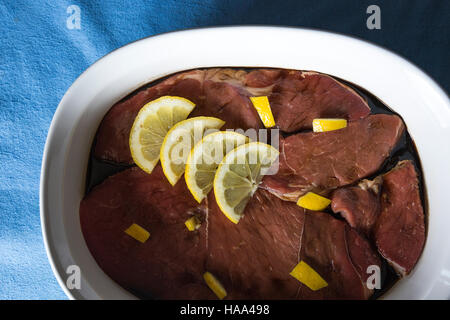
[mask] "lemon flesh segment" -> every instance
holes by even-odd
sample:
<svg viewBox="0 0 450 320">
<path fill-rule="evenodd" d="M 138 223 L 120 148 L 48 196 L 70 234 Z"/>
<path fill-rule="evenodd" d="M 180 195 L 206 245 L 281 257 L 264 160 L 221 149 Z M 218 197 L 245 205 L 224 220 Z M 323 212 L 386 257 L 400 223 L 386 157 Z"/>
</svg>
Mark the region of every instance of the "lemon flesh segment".
<svg viewBox="0 0 450 320">
<path fill-rule="evenodd" d="M 185 180 L 188 188 L 196 200 L 200 203 L 212 189 L 215 174 L 218 167 L 224 156 L 233 149 L 248 142 L 250 140 L 245 136 L 236 132 L 226 131 L 221 131 L 207 135 L 193 147 L 189 155 L 186 163 L 185 176 Z"/>
<path fill-rule="evenodd" d="M 275 122 L 270 106 L 269 101 L 267 96 L 262 96 L 258 97 L 250 97 L 250 99 L 253 105 L 257 111 L 259 115 L 261 120 L 266 128 L 270 128 L 275 126 Z"/>
<path fill-rule="evenodd" d="M 240 146 L 228 153 L 223 159 L 216 172 L 214 180 L 214 192 L 216 201 L 223 214 L 233 223 L 237 224 L 243 215 L 245 207 L 257 188 L 262 178 L 269 170 L 274 162 L 278 157 L 279 151 L 269 145 L 258 142 L 252 142 Z"/>
<path fill-rule="evenodd" d="M 299 206 L 309 210 L 318 211 L 323 210 L 328 207 L 328 206 L 331 202 L 331 200 L 327 198 L 321 196 L 312 192 L 308 192 L 308 193 L 298 199 L 297 204 Z"/>
<path fill-rule="evenodd" d="M 139 112 L 135 119 L 130 132 L 129 143 L 131 154 L 134 161 L 140 168 L 150 174 L 160 158 L 160 149 L 165 136 L 171 127 L 176 123 L 182 120 L 186 119 L 195 106 L 193 102 L 181 97 L 171 96 L 163 96 L 144 105 Z"/>
<path fill-rule="evenodd" d="M 290 275 L 305 285 L 312 290 L 316 291 L 325 287 L 329 284 L 312 268 L 308 264 L 301 260 L 291 272 Z"/>
<path fill-rule="evenodd" d="M 347 120 L 345 119 L 314 119 L 312 123 L 313 127 L 313 132 L 323 132 L 336 130 L 341 129 L 347 127 Z"/>
<path fill-rule="evenodd" d="M 160 151 L 160 156 L 162 168 L 165 175 L 171 185 L 175 185 L 185 171 L 186 162 L 192 148 L 206 135 L 221 128 L 226 123 L 220 119 L 212 117 L 194 117 L 180 122 L 174 125 L 167 133 L 163 141 Z"/>
<path fill-rule="evenodd" d="M 220 282 L 214 275 L 209 272 L 205 272 L 203 276 L 204 280 L 207 285 L 216 295 L 221 300 L 226 297 L 227 293 L 227 292 L 223 286 Z"/>
<path fill-rule="evenodd" d="M 140 226 L 134 223 L 129 227 L 124 232 L 138 241 L 142 243 L 145 243 L 148 239 L 150 237 L 150 233 L 146 230 Z"/>
<path fill-rule="evenodd" d="M 185 225 L 189 231 L 194 231 L 201 227 L 201 223 L 198 218 L 194 216 L 185 221 Z"/>
</svg>

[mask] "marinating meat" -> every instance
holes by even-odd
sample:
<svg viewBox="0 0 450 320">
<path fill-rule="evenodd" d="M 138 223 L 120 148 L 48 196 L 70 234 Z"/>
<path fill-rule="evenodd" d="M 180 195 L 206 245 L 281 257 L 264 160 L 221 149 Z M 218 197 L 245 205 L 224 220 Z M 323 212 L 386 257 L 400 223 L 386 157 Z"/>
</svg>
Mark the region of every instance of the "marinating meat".
<svg viewBox="0 0 450 320">
<path fill-rule="evenodd" d="M 380 211 L 380 201 L 379 197 L 381 189 L 382 179 L 383 178 L 379 177 L 372 181 L 368 180 L 363 180 L 356 186 L 340 188 L 333 192 L 331 200 L 332 200 L 331 207 L 334 213 L 339 213 L 348 222 L 350 226 L 363 233 L 368 236 L 371 236 L 373 227 L 378 219 Z"/>
<path fill-rule="evenodd" d="M 403 137 L 409 137 L 402 119 L 386 108 L 381 111 L 367 93 L 370 104 L 348 85 L 330 76 L 316 72 L 263 68 L 244 70 L 224 68 L 211 68 L 182 72 L 145 87 L 112 106 L 100 124 L 93 144 L 92 155 L 97 167 L 107 163 L 108 167 L 92 180 L 88 174 L 88 192 L 80 204 L 80 223 L 87 246 L 97 263 L 108 276 L 135 295 L 145 299 L 217 299 L 202 277 L 207 272 L 211 273 L 227 291 L 226 299 L 369 299 L 374 292 L 367 282 L 373 266 L 382 267 L 388 261 L 400 276 L 410 273 L 418 261 L 425 243 L 425 218 L 416 166 L 419 161 L 401 161 L 389 173 L 381 169 L 397 160 L 398 147 L 405 144 Z M 165 95 L 184 97 L 197 105 L 188 117 L 209 116 L 220 118 L 226 122 L 222 129 L 263 129 L 264 125 L 249 97 L 266 96 L 277 127 L 281 130 L 278 169 L 275 174 L 265 176 L 248 202 L 238 224 L 231 222 L 220 209 L 212 190 L 201 203 L 196 203 L 183 178 L 171 187 L 159 163 L 150 174 L 133 165 L 129 145 L 130 129 L 140 109 L 148 102 Z M 317 289 L 307 284 L 308 280 L 294 277 L 291 273 L 301 261 L 327 284 Z M 310 132 L 315 118 L 345 118 L 343 129 L 321 132 Z M 319 198 L 327 203 L 313 212 L 293 202 L 308 192 L 317 193 L 309 201 Z M 129 232 L 130 225 L 145 233 L 145 241 Z M 184 223 L 195 216 L 195 227 Z M 332 212 L 324 207 L 330 202 L 322 197 L 330 198 Z M 240 192 L 242 186 L 238 184 L 234 192 Z"/>
<path fill-rule="evenodd" d="M 252 71 L 249 75 L 250 80 L 247 82 L 257 86 L 259 85 L 264 86 L 273 85 L 269 98 L 270 104 L 277 124 L 283 132 L 293 132 L 304 129 L 310 129 L 313 118 L 344 118 L 351 121 L 366 117 L 370 113 L 370 109 L 366 101 L 353 90 L 329 76 L 315 72 L 310 72 L 290 70 L 268 71 Z"/>
<path fill-rule="evenodd" d="M 326 195 L 329 191 L 338 187 L 356 182 L 360 179 L 374 174 L 380 167 L 398 141 L 404 129 L 403 121 L 396 115 L 376 114 L 357 121 L 350 122 L 347 127 L 339 130 L 317 133 L 309 132 L 292 135 L 281 141 L 280 145 L 279 169 L 277 174 L 264 177 L 262 188 L 266 189 L 285 200 L 295 201 L 302 195 L 310 191 Z"/>
<path fill-rule="evenodd" d="M 91 191 L 82 201 L 80 207 L 80 221 L 84 237 L 90 251 L 100 267 L 113 279 L 125 288 L 143 298 L 176 299 L 214 298 L 214 294 L 205 286 L 202 277 L 206 256 L 205 224 L 195 233 L 187 232 L 184 222 L 194 215 L 204 220 L 205 209 L 192 198 L 184 183 L 179 183 L 173 188 L 165 178 L 160 165 L 150 175 L 138 168 L 131 168 L 110 177 Z M 145 243 L 141 243 L 131 237 L 124 232 L 133 222 L 150 232 L 150 237 Z"/>
<path fill-rule="evenodd" d="M 394 169 L 383 175 L 383 184 L 381 196 L 381 212 L 374 229 L 374 238 L 379 251 L 384 258 L 390 263 L 399 274 L 404 275 L 409 274 L 419 258 L 425 242 L 425 218 L 422 204 L 420 199 L 418 178 L 413 164 L 409 161 L 401 161 Z"/>
<path fill-rule="evenodd" d="M 308 212 L 292 203 L 284 201 L 263 190 L 258 190 L 247 206 L 244 217 L 238 225 L 233 224 L 222 214 L 215 201 L 213 192 L 200 206 L 193 202 L 183 183 L 178 183 L 173 189 L 164 179 L 159 165 L 150 176 L 137 168 L 128 169 L 109 178 L 95 188 L 81 203 L 80 216 L 83 233 L 89 248 L 101 268 L 112 278 L 124 287 L 143 298 L 174 299 L 209 299 L 214 297 L 212 293 L 203 283 L 202 274 L 207 271 L 213 273 L 227 289 L 229 299 L 339 299 L 346 298 L 365 299 L 372 293 L 365 286 L 366 265 L 380 264 L 379 258 L 372 250 L 368 242 L 343 223 L 327 214 L 318 212 Z M 328 281 L 328 286 L 320 291 L 313 292 L 289 275 L 299 260 L 304 260 L 316 269 Z M 123 232 L 134 222 L 150 232 L 151 236 L 144 244 L 140 243 Z M 194 232 L 188 232 L 183 222 L 194 214 L 201 222 L 201 227 Z"/>
<path fill-rule="evenodd" d="M 372 290 L 368 289 L 366 282 L 368 276 L 367 267 L 373 265 L 380 267 L 381 263 L 380 259 L 367 240 L 354 231 L 343 222 L 334 218 L 327 213 L 317 212 L 307 212 L 306 215 L 300 254 L 299 257 L 307 263 L 327 280 L 328 286 L 320 290 L 316 291 L 309 290 L 306 286 L 301 285 L 298 297 L 301 299 L 366 299 L 370 297 Z"/>
</svg>

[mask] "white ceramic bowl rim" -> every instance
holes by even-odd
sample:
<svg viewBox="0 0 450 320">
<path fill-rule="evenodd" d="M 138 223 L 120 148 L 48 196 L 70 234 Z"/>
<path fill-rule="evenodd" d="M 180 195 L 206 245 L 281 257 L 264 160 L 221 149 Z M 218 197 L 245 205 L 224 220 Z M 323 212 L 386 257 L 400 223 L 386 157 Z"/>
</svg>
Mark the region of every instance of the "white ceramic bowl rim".
<svg viewBox="0 0 450 320">
<path fill-rule="evenodd" d="M 40 193 L 40 204 L 42 231 L 47 252 L 54 273 L 65 293 L 72 299 L 127 298 L 134 299 L 132 295 L 120 287 L 102 272 L 88 251 L 81 233 L 78 215 L 79 202 L 84 194 L 84 181 L 90 147 L 98 125 L 111 105 L 142 85 L 174 72 L 203 67 L 273 67 L 317 71 L 333 75 L 359 85 L 375 95 L 403 117 L 416 144 L 421 159 L 429 204 L 428 238 L 422 257 L 411 275 L 400 282 L 386 294 L 383 298 L 396 299 L 450 298 L 450 258 L 448 245 L 450 241 L 450 216 L 446 215 L 447 193 L 444 186 L 450 181 L 450 167 L 446 162 L 450 157 L 450 103 L 447 95 L 432 79 L 414 65 L 395 54 L 370 43 L 347 36 L 316 30 L 286 27 L 236 26 L 226 27 L 204 28 L 167 33 L 139 40 L 114 51 L 97 61 L 76 80 L 65 94 L 56 111 L 49 130 L 42 161 Z M 82 273 L 82 286 L 80 290 L 70 290 L 66 288 L 67 267 L 74 264 L 80 266 Z"/>
</svg>

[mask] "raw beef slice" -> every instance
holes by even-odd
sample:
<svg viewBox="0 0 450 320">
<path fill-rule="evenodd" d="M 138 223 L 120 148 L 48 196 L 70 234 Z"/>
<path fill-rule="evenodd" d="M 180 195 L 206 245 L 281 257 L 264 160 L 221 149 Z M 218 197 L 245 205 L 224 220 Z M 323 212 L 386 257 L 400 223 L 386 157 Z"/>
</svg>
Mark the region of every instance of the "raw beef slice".
<svg viewBox="0 0 450 320">
<path fill-rule="evenodd" d="M 420 197 L 417 175 L 413 164 L 409 161 L 400 161 L 396 167 L 387 173 L 379 176 L 372 181 L 365 180 L 358 185 L 338 189 L 333 194 L 331 207 L 335 213 L 339 212 L 353 228 L 364 233 L 375 241 L 377 247 L 382 256 L 388 261 L 401 276 L 409 273 L 415 265 L 423 249 L 425 238 L 425 219 Z"/>
<path fill-rule="evenodd" d="M 372 292 L 365 287 L 365 271 L 368 265 L 380 263 L 367 241 L 342 223 L 325 213 L 308 212 L 292 203 L 283 201 L 264 190 L 258 190 L 247 205 L 245 215 L 237 225 L 229 221 L 218 208 L 213 193 L 200 205 L 195 202 L 182 182 L 172 188 L 164 178 L 161 167 L 157 166 L 150 176 L 137 168 L 130 168 L 109 178 L 92 190 L 80 204 L 80 217 L 83 234 L 90 251 L 101 268 L 113 279 L 129 291 L 142 298 L 173 299 L 216 299 L 201 277 L 206 270 L 213 273 L 228 291 L 227 299 L 367 299 Z M 300 259 L 304 260 L 319 272 L 328 283 L 328 287 L 314 292 L 289 275 Z M 151 233 L 150 238 L 143 244 L 123 232 L 132 224 L 136 223 Z M 193 233 L 187 230 L 183 222 L 195 214 L 202 222 L 201 227 Z"/>
<path fill-rule="evenodd" d="M 207 299 L 216 297 L 205 285 L 202 278 L 206 256 L 205 224 L 196 232 L 187 232 L 184 222 L 194 214 L 203 220 L 205 209 L 198 205 L 189 192 L 184 183 L 179 183 L 173 187 L 166 180 L 160 166 L 157 166 L 151 175 L 135 167 L 126 170 L 106 179 L 103 183 L 95 187 L 82 201 L 80 207 L 80 221 L 84 237 L 91 253 L 104 272 L 126 289 L 143 298 L 174 299 Z M 150 238 L 144 243 L 139 242 L 124 232 L 133 222 L 150 232 Z"/>
<path fill-rule="evenodd" d="M 328 286 L 315 292 L 305 286 L 301 285 L 298 296 L 299 299 L 368 299 L 372 293 L 372 290 L 368 289 L 366 281 L 368 277 L 367 268 L 371 265 L 375 265 L 381 268 L 381 261 L 366 239 L 362 237 L 342 221 L 336 219 L 326 213 L 308 211 L 305 216 L 305 221 L 299 259 L 303 260 L 324 278 L 328 282 Z"/>
<path fill-rule="evenodd" d="M 218 277 L 228 292 L 230 299 L 296 299 L 299 282 L 289 274 L 298 262 L 298 257 L 304 221 L 304 210 L 292 203 L 285 202 L 262 190 L 258 190 L 247 205 L 244 216 L 238 224 L 231 223 L 220 210 L 211 191 L 208 200 L 208 212 L 209 220 L 207 269 Z"/>
<path fill-rule="evenodd" d="M 312 122 L 314 118 L 343 118 L 351 121 L 366 117 L 370 113 L 370 109 L 366 101 L 360 96 L 355 91 L 329 76 L 314 72 L 310 72 L 287 70 L 283 70 L 269 97 L 270 104 L 275 118 L 276 123 L 282 131 L 289 132 L 294 132 L 301 129 L 308 129 L 312 127 Z"/>
<path fill-rule="evenodd" d="M 261 187 L 286 200 L 295 201 L 302 195 L 309 191 L 326 194 L 331 190 L 341 186 L 353 183 L 376 172 L 395 146 L 404 130 L 403 121 L 396 115 L 376 114 L 357 121 L 350 122 L 346 128 L 338 130 L 317 133 L 311 132 L 294 134 L 280 141 L 279 171 L 274 175 L 264 177 Z"/>
<path fill-rule="evenodd" d="M 368 242 L 343 222 L 336 219 L 325 213 L 317 212 L 307 212 L 293 203 L 284 201 L 263 190 L 259 189 L 247 205 L 244 216 L 236 226 L 223 215 L 215 202 L 213 194 L 209 195 L 208 201 L 209 231 L 207 269 L 218 277 L 228 291 L 230 299 L 367 299 L 373 292 L 366 287 L 368 265 L 381 265 L 380 259 Z M 328 282 L 328 286 L 317 291 L 313 291 L 299 282 L 289 274 L 301 259 L 312 267 Z"/>
<path fill-rule="evenodd" d="M 112 162 L 129 164 L 133 163 L 129 146 L 129 136 L 132 125 L 139 111 L 145 104 L 162 96 L 167 95 L 175 95 L 185 97 L 197 104 L 202 93 L 200 82 L 204 74 L 200 71 L 192 71 L 173 76 L 158 84 L 138 92 L 131 97 L 117 103 L 110 109 L 103 119 L 98 129 L 95 140 L 94 153 L 95 157 L 102 160 L 107 160 Z"/>
<path fill-rule="evenodd" d="M 356 186 L 340 188 L 333 192 L 331 200 L 332 201 L 331 206 L 333 212 L 338 213 L 348 222 L 350 226 L 363 233 L 368 236 L 371 236 L 373 227 L 377 221 L 380 211 L 380 198 L 379 198 L 382 181 L 382 177 L 378 177 L 372 181 L 368 180 L 363 180 Z"/>
<path fill-rule="evenodd" d="M 242 80 L 246 73 L 242 71 L 227 69 L 211 69 L 207 70 L 196 70 L 177 74 L 155 85 L 140 91 L 131 97 L 116 104 L 110 109 L 102 121 L 97 133 L 94 154 L 99 159 L 122 163 L 133 163 L 128 143 L 130 131 L 135 118 L 141 108 L 147 103 L 164 95 L 181 96 L 194 102 L 196 106 L 190 116 L 212 116 L 220 118 L 226 122 L 223 129 L 230 129 L 240 128 L 245 130 L 249 128 L 262 128 L 263 126 L 259 116 L 248 98 L 251 94 L 242 87 Z"/>
</svg>

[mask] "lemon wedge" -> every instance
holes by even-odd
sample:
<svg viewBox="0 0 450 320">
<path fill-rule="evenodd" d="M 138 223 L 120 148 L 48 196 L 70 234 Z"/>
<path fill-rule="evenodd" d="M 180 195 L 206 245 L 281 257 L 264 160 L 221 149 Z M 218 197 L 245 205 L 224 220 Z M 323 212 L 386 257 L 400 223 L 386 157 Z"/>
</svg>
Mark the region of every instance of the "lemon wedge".
<svg viewBox="0 0 450 320">
<path fill-rule="evenodd" d="M 185 180 L 188 188 L 196 200 L 200 203 L 211 190 L 213 186 L 214 177 L 217 169 L 225 154 L 237 147 L 248 142 L 249 140 L 246 136 L 232 131 L 223 131 L 212 133 L 204 137 L 201 141 L 197 143 L 191 151 L 186 162 L 185 175 Z"/>
<path fill-rule="evenodd" d="M 341 129 L 347 127 L 347 120 L 345 119 L 314 119 L 312 123 L 313 127 L 313 132 L 323 132 L 336 130 Z"/>
<path fill-rule="evenodd" d="M 275 126 L 275 122 L 270 106 L 269 101 L 267 96 L 260 96 L 258 97 L 250 97 L 250 99 L 253 105 L 257 111 L 259 115 L 261 120 L 266 128 L 270 128 L 274 126 Z"/>
<path fill-rule="evenodd" d="M 312 290 L 316 291 L 325 287 L 329 284 L 312 268 L 308 264 L 301 260 L 291 272 L 290 275 L 292 276 Z"/>
<path fill-rule="evenodd" d="M 195 106 L 193 102 L 181 97 L 171 96 L 163 96 L 144 105 L 139 112 L 135 119 L 130 133 L 129 142 L 130 149 L 133 160 L 140 168 L 150 174 L 159 160 L 161 146 L 166 134 L 174 124 L 182 120 L 186 119 Z"/>
<path fill-rule="evenodd" d="M 210 117 L 194 117 L 180 122 L 174 125 L 167 133 L 162 143 L 160 151 L 160 156 L 162 168 L 165 175 L 171 185 L 175 185 L 185 171 L 185 165 L 192 148 L 206 135 L 221 128 L 226 123 L 218 118 Z"/>
<path fill-rule="evenodd" d="M 194 216 L 185 221 L 185 225 L 189 231 L 193 231 L 197 230 L 200 226 L 201 224 L 198 218 Z"/>
<path fill-rule="evenodd" d="M 209 272 L 205 272 L 203 276 L 204 280 L 207 285 L 216 295 L 219 299 L 222 299 L 226 297 L 227 293 L 225 289 L 218 279 L 212 274 Z"/>
<path fill-rule="evenodd" d="M 327 198 L 321 196 L 312 192 L 308 192 L 308 193 L 298 199 L 297 204 L 299 206 L 310 210 L 317 211 L 324 210 L 331 202 L 331 200 Z"/>
<path fill-rule="evenodd" d="M 214 180 L 214 190 L 216 202 L 221 210 L 230 221 L 237 224 L 242 216 L 246 205 L 256 190 L 263 176 L 267 173 L 274 162 L 278 157 L 279 151 L 269 145 L 258 142 L 252 142 L 240 146 L 228 153 L 223 159 L 216 172 Z"/>
<path fill-rule="evenodd" d="M 142 243 L 145 243 L 150 236 L 150 233 L 146 230 L 140 226 L 134 223 L 131 226 L 125 230 L 125 233 L 132 237 L 138 241 Z"/>
</svg>

